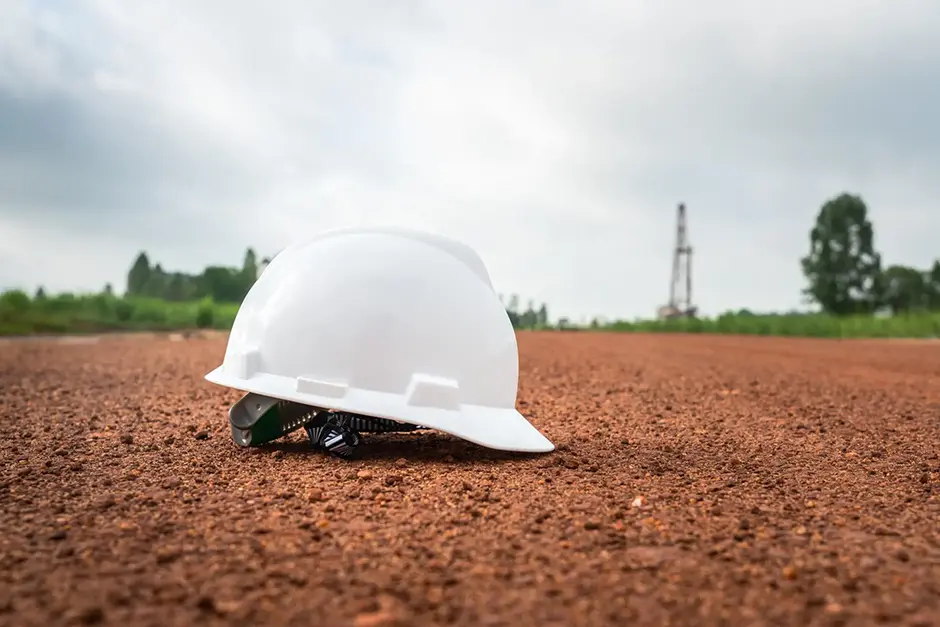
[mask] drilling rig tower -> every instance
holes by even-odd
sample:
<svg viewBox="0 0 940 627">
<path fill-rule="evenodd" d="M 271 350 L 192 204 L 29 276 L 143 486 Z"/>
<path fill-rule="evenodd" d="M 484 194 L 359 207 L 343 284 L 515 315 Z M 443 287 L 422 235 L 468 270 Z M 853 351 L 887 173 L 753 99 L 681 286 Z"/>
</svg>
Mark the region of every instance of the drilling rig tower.
<svg viewBox="0 0 940 627">
<path fill-rule="evenodd" d="M 659 308 L 659 315 L 660 319 L 691 317 L 696 315 L 697 308 L 692 305 L 692 282 L 691 267 L 692 247 L 688 244 L 685 204 L 679 204 L 677 212 L 677 220 L 676 243 L 673 256 L 672 278 L 670 288 L 670 296 L 668 305 Z"/>
</svg>

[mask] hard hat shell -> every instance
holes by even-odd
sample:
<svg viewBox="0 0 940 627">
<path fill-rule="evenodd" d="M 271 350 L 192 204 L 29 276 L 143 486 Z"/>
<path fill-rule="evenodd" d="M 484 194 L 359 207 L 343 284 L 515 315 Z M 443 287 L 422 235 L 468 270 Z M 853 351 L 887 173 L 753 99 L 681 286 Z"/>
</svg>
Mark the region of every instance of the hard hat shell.
<svg viewBox="0 0 940 627">
<path fill-rule="evenodd" d="M 518 380 L 518 351 L 515 333 L 504 307 L 494 291 L 484 263 L 473 249 L 458 241 L 435 234 L 393 227 L 373 227 L 330 231 L 286 248 L 273 258 L 244 299 L 234 321 L 222 365 L 205 376 L 208 381 L 228 387 L 323 408 L 397 420 L 436 429 L 490 448 L 529 452 L 549 452 L 555 447 L 515 409 Z"/>
</svg>

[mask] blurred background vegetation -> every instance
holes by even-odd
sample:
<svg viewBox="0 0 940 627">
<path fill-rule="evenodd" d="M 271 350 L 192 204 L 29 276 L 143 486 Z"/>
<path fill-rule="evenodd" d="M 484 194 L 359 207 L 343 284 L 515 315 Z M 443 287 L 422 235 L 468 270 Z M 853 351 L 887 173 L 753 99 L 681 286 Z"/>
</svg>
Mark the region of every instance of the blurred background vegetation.
<svg viewBox="0 0 940 627">
<path fill-rule="evenodd" d="M 524 309 L 517 294 L 503 300 L 511 322 L 518 329 L 598 330 L 648 332 L 715 333 L 819 337 L 940 337 L 940 258 L 927 270 L 900 265 L 882 267 L 881 257 L 874 245 L 874 229 L 861 196 L 842 194 L 824 203 L 809 234 L 809 252 L 799 262 L 807 283 L 803 296 L 819 311 L 763 315 L 744 310 L 725 313 L 714 318 L 700 317 L 663 320 L 608 321 L 598 318 L 583 326 L 563 318 L 550 321 L 548 305 L 529 300 Z M 142 251 L 130 266 L 124 292 L 118 296 L 110 284 L 97 294 L 48 294 L 41 288 L 33 295 L 13 289 L 0 293 L 0 335 L 87 333 L 124 330 L 230 329 L 240 303 L 269 259 L 258 260 L 255 251 L 248 249 L 240 267 L 210 266 L 198 274 L 166 271 Z"/>
</svg>

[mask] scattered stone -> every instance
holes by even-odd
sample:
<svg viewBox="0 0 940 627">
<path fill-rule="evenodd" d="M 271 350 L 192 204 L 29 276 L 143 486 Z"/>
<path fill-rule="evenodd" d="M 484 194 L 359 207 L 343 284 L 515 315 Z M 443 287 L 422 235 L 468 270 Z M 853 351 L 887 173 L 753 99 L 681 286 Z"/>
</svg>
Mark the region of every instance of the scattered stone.
<svg viewBox="0 0 940 627">
<path fill-rule="evenodd" d="M 122 434 L 120 437 L 120 441 L 122 444 L 129 445 L 133 443 L 134 439 L 132 435 L 128 434 Z"/>
<path fill-rule="evenodd" d="M 104 622 L 105 618 L 104 610 L 99 606 L 89 606 L 79 611 L 76 618 L 79 623 L 85 625 L 96 625 Z"/>
<path fill-rule="evenodd" d="M 177 550 L 168 548 L 157 551 L 156 558 L 157 563 L 162 565 L 171 563 L 177 560 L 182 554 Z"/>
<path fill-rule="evenodd" d="M 63 546 L 55 552 L 55 556 L 60 559 L 71 557 L 75 552 L 74 548 L 70 546 Z"/>
<path fill-rule="evenodd" d="M 353 627 L 404 627 L 410 623 L 408 613 L 402 603 L 388 595 L 384 594 L 377 599 L 377 606 L 370 610 L 357 614 L 353 622 Z"/>
<path fill-rule="evenodd" d="M 208 431 L 204 430 L 199 430 L 201 431 L 197 431 L 194 435 L 195 440 L 206 440 L 210 437 Z"/>
<path fill-rule="evenodd" d="M 937 441 L 936 404 L 922 377 L 935 354 L 890 343 L 651 337 L 520 333 L 520 400 L 528 400 L 534 424 L 556 443 L 559 453 L 540 456 L 500 453 L 439 432 L 366 437 L 360 459 L 341 460 L 306 449 L 300 430 L 270 446 L 245 451 L 231 444 L 224 412 L 239 392 L 205 384 L 200 375 L 221 359 L 225 340 L 209 344 L 154 342 L 155 350 L 123 344 L 71 353 L 0 346 L 0 405 L 16 418 L 0 446 L 0 510 L 13 530 L 3 537 L 0 565 L 9 574 L 0 592 L 0 625 L 279 623 L 378 626 L 420 624 L 624 624 L 643 615 L 667 624 L 732 623 L 784 617 L 831 626 L 890 620 L 923 627 L 936 624 L 930 540 L 940 503 L 940 454 L 923 443 Z M 707 393 L 716 386 L 743 392 L 716 402 Z M 853 381 L 827 373 L 851 362 Z M 595 405 L 608 387 L 622 391 Z M 860 453 L 844 458 L 843 441 Z M 86 575 L 107 575 L 98 588 Z M 794 442 L 793 424 L 808 424 Z M 669 421 L 645 421 L 659 410 Z M 564 469 L 563 458 L 579 462 L 575 470 Z M 759 398 L 747 381 L 761 379 Z M 885 451 L 877 463 L 868 458 L 874 449 Z M 718 406 L 746 396 L 741 407 Z M 202 429 L 214 443 L 193 440 Z M 386 593 L 397 601 L 387 605 L 377 601 Z M 450 452 L 459 463 L 443 463 Z"/>
<path fill-rule="evenodd" d="M 355 618 L 353 623 L 354 627 L 397 627 L 401 624 L 397 616 L 392 612 L 385 610 L 381 610 L 376 612 L 364 613 L 358 614 Z"/>
<path fill-rule="evenodd" d="M 218 610 L 215 601 L 212 597 L 207 595 L 202 595 L 197 602 L 197 608 L 204 612 L 209 613 L 218 613 Z"/>
<path fill-rule="evenodd" d="M 842 605 L 836 602 L 831 602 L 826 604 L 824 608 L 825 613 L 832 615 L 838 615 L 843 613 L 844 609 Z"/>
</svg>

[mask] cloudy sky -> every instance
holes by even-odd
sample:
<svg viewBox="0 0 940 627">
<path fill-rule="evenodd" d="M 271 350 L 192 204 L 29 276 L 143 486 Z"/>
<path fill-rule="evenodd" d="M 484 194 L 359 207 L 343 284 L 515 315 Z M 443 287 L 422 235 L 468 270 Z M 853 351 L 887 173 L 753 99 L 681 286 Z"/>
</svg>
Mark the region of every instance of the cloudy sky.
<svg viewBox="0 0 940 627">
<path fill-rule="evenodd" d="M 129 264 L 142 248 L 166 268 L 196 272 L 208 264 L 240 264 L 246 246 L 269 255 L 303 234 L 362 223 L 416 226 L 461 238 L 480 252 L 499 291 L 547 302 L 552 316 L 650 317 L 668 297 L 676 204 L 687 203 L 694 258 L 695 301 L 706 314 L 739 307 L 777 311 L 801 306 L 799 257 L 808 250 L 808 232 L 821 203 L 844 190 L 860 194 L 868 201 L 884 261 L 926 266 L 940 253 L 940 3 L 936 0 L 636 0 L 343 0 L 242 0 L 0 0 L 0 286 L 95 291 L 109 281 L 122 290 Z"/>
</svg>

